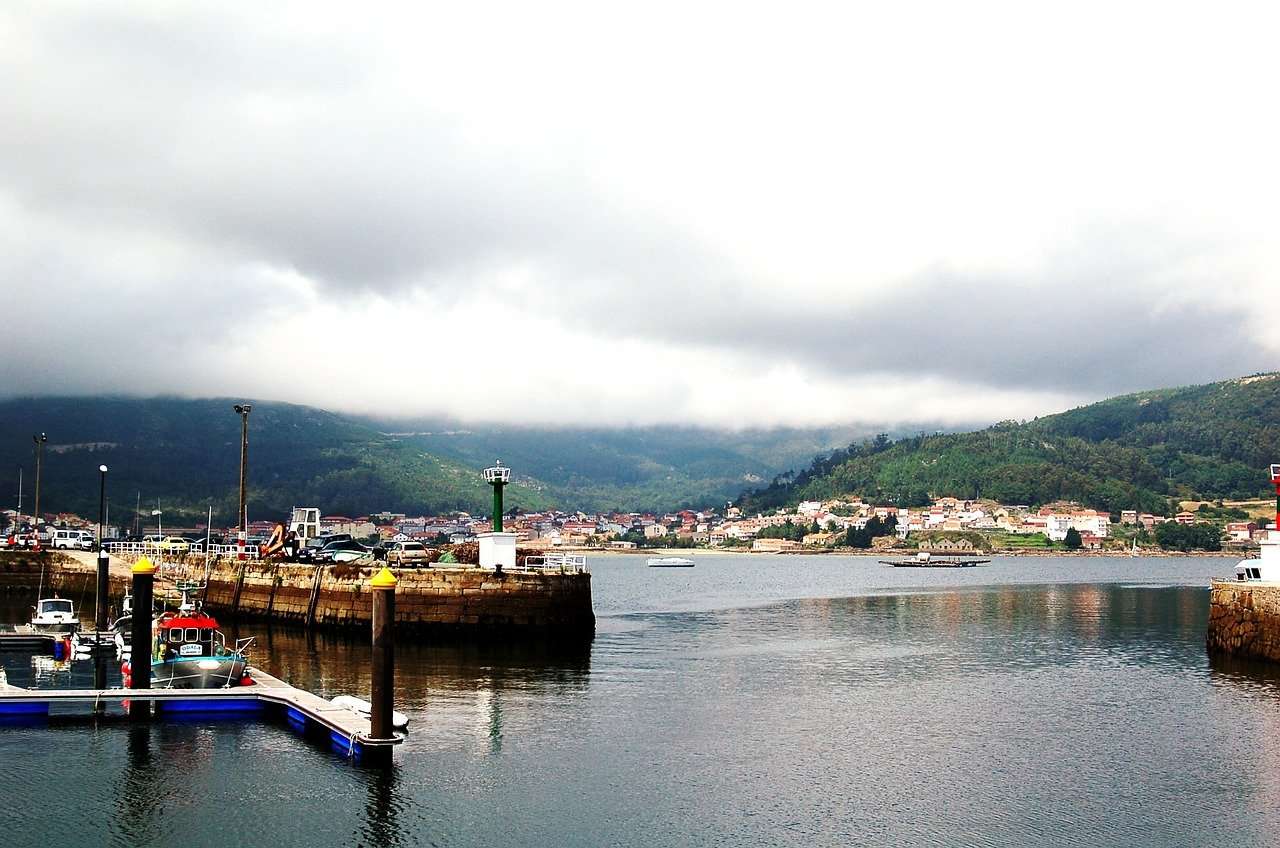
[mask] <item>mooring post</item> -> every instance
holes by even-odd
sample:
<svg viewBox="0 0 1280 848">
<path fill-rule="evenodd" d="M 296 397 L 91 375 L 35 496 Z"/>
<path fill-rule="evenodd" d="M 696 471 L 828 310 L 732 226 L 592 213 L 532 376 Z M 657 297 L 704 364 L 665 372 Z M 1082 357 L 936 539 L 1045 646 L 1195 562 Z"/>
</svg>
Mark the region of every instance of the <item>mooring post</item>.
<svg viewBox="0 0 1280 848">
<path fill-rule="evenodd" d="M 145 555 L 135 562 L 132 568 L 132 605 L 130 672 L 130 689 L 151 689 L 152 627 L 151 614 L 153 603 L 154 577 L 157 568 Z M 136 720 L 149 720 L 151 712 L 150 701 L 130 700 L 130 717 Z"/>
<path fill-rule="evenodd" d="M 371 698 L 371 739 L 393 739 L 394 641 L 395 591 L 397 580 L 390 570 L 384 567 L 370 582 L 373 593 L 372 614 L 372 675 Z"/>
</svg>

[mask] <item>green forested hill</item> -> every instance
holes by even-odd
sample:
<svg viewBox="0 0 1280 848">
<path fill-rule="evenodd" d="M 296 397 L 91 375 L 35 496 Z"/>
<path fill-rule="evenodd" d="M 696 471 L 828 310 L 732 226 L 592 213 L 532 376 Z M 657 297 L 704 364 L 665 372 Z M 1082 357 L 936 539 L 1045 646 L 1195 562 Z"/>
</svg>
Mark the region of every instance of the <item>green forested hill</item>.
<svg viewBox="0 0 1280 848">
<path fill-rule="evenodd" d="M 1097 508 L 1164 510 L 1170 497 L 1233 498 L 1265 496 L 1270 490 L 1266 465 L 1280 461 L 1280 374 L 1272 373 L 1206 385 L 1149 391 L 1126 395 L 1025 423 L 1005 422 L 977 432 L 913 437 L 896 441 L 881 437 L 819 458 L 802 473 L 780 477 L 769 486 L 743 495 L 744 504 L 757 509 L 850 493 L 903 505 L 922 505 L 930 496 L 985 497 L 1016 504 L 1038 504 L 1060 499 L 1076 500 Z"/>
<path fill-rule="evenodd" d="M 508 490 L 508 504 L 528 508 L 653 510 L 721 503 L 747 486 L 875 429 L 860 427 L 728 431 L 675 427 L 621 428 L 547 428 L 363 419 L 299 405 L 255 401 L 250 418 L 250 516 L 278 519 L 293 505 L 319 506 L 326 513 L 363 514 L 377 510 L 417 513 L 459 509 L 487 514 L 492 496 L 477 472 L 499 458 L 515 469 L 516 484 Z M 110 466 L 109 494 L 113 518 L 132 517 L 140 492 L 144 516 L 160 501 L 167 522 L 192 522 L 211 505 L 220 522 L 234 520 L 239 461 L 239 420 L 229 399 L 80 397 L 0 400 L 0 506 L 16 506 L 19 467 L 24 468 L 24 508 L 32 509 L 33 479 L 32 434 L 45 430 L 49 437 L 44 467 L 42 510 L 96 516 L 98 464 Z"/>
<path fill-rule="evenodd" d="M 193 521 L 212 504 L 216 518 L 229 524 L 234 518 L 238 488 L 240 421 L 228 399 L 30 398 L 0 402 L 0 498 L 5 507 L 15 506 L 19 465 L 24 469 L 24 510 L 33 508 L 33 433 L 48 433 L 42 476 L 42 512 L 68 511 L 97 516 L 99 464 L 107 464 L 113 521 L 131 520 L 140 494 L 144 516 L 159 502 L 167 523 Z M 362 514 L 375 510 L 430 512 L 458 509 L 487 512 L 490 491 L 472 468 L 425 453 L 422 449 L 335 414 L 304 406 L 255 401 L 250 418 L 249 505 L 251 518 L 278 518 L 293 505 L 316 505 L 331 513 Z M 515 506 L 544 507 L 550 498 L 534 489 L 513 485 L 508 499 Z"/>
</svg>

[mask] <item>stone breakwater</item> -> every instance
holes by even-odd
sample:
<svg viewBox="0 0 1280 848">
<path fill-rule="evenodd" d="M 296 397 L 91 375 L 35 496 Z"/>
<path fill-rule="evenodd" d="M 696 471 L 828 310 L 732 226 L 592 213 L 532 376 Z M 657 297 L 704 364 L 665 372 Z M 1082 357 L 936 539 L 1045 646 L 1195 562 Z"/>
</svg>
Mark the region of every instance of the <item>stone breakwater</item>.
<svg viewBox="0 0 1280 848">
<path fill-rule="evenodd" d="M 1207 648 L 1211 652 L 1280 662 L 1280 584 L 1270 584 L 1229 581 L 1215 581 L 1211 584 L 1209 620 L 1206 637 Z"/>
<path fill-rule="evenodd" d="M 590 574 L 519 572 L 500 575 L 473 567 L 440 568 L 396 569 L 396 628 L 401 633 L 439 630 L 478 631 L 535 631 L 549 634 L 588 635 L 594 631 Z M 223 561 L 212 566 L 204 598 L 205 607 L 215 614 L 335 628 L 368 628 L 373 604 L 369 581 L 381 566 L 324 566 Z M 203 576 L 203 567 L 188 566 L 191 578 Z M 180 580 L 181 572 L 169 575 Z"/>
</svg>

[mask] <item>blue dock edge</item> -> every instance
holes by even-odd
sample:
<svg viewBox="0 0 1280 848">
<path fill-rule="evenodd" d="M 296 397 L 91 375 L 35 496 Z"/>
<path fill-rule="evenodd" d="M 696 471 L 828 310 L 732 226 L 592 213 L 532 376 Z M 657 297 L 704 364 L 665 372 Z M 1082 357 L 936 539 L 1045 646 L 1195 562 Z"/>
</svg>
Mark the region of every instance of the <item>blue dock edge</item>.
<svg viewBox="0 0 1280 848">
<path fill-rule="evenodd" d="M 403 741 L 402 734 L 390 740 L 368 738 L 369 724 L 366 718 L 331 704 L 318 696 L 298 689 L 255 669 L 253 673 L 259 685 L 225 690 L 134 690 L 126 689 L 94 690 L 24 689 L 10 686 L 0 687 L 0 726 L 38 724 L 50 718 L 50 707 L 52 703 L 83 704 L 123 703 L 131 699 L 152 701 L 157 717 L 169 716 L 173 720 L 220 716 L 231 717 L 269 716 L 279 718 L 299 735 L 326 745 L 334 753 L 356 763 L 378 765 L 389 763 L 393 746 Z"/>
</svg>

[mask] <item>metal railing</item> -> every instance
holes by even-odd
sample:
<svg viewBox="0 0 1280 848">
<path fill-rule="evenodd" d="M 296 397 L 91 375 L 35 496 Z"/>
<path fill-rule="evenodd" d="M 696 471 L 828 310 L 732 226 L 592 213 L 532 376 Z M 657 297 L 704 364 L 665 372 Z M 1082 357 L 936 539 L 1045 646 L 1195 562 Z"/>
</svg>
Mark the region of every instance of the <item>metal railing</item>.
<svg viewBox="0 0 1280 848">
<path fill-rule="evenodd" d="M 513 571 L 531 572 L 531 571 L 573 574 L 589 573 L 585 555 L 575 554 L 550 553 L 542 555 L 534 555 L 526 556 L 522 566 L 517 566 Z"/>
<path fill-rule="evenodd" d="M 161 559 L 165 558 L 196 557 L 202 558 L 207 554 L 213 558 L 236 557 L 238 553 L 238 547 L 234 544 L 212 544 L 206 547 L 202 544 L 183 547 L 162 543 L 140 542 L 111 542 L 104 546 L 109 554 L 136 556 L 145 556 Z M 256 545 L 246 545 L 245 550 L 247 560 L 254 561 L 258 560 L 258 549 Z"/>
</svg>

